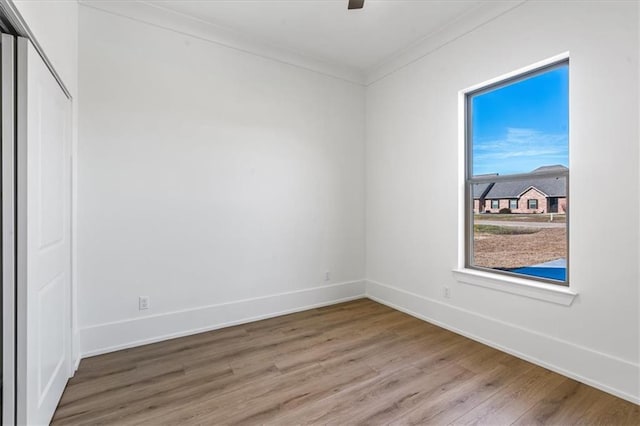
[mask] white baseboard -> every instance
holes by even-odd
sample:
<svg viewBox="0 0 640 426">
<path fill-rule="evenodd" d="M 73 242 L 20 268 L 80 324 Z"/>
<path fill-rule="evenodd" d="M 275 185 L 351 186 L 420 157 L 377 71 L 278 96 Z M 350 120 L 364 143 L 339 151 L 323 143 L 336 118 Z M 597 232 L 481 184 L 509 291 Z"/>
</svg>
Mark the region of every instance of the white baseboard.
<svg viewBox="0 0 640 426">
<path fill-rule="evenodd" d="M 72 331 L 72 348 L 71 353 L 72 361 L 72 365 L 71 378 L 78 369 L 82 356 L 80 349 L 80 332 L 75 326 Z"/>
<path fill-rule="evenodd" d="M 502 321 L 378 282 L 366 280 L 366 292 L 368 298 L 433 324 L 500 350 L 634 403 L 640 404 L 640 365 L 625 360 Z"/>
<path fill-rule="evenodd" d="M 378 282 L 368 280 L 348 282 L 255 298 L 91 326 L 80 330 L 82 358 L 245 323 L 366 297 L 383 304 L 566 376 L 640 405 L 640 366 L 625 360 L 483 315 Z"/>
<path fill-rule="evenodd" d="M 83 358 L 119 350 L 245 323 L 365 297 L 365 281 L 352 281 L 266 296 L 160 314 L 86 327 L 80 330 L 81 353 Z"/>
</svg>

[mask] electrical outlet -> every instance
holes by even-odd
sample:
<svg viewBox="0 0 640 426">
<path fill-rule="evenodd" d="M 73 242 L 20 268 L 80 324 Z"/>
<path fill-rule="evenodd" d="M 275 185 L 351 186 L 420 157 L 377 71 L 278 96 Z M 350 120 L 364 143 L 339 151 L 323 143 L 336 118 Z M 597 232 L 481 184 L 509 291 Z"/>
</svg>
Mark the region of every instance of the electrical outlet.
<svg viewBox="0 0 640 426">
<path fill-rule="evenodd" d="M 324 275 L 324 281 L 330 281 L 331 277 L 330 276 L 330 271 L 326 271 Z"/>
<path fill-rule="evenodd" d="M 149 296 L 139 296 L 139 310 L 146 310 L 150 309 L 150 300 Z"/>
<path fill-rule="evenodd" d="M 451 291 L 449 287 L 443 287 L 443 294 L 444 298 L 448 298 L 447 299 L 451 298 Z"/>
</svg>

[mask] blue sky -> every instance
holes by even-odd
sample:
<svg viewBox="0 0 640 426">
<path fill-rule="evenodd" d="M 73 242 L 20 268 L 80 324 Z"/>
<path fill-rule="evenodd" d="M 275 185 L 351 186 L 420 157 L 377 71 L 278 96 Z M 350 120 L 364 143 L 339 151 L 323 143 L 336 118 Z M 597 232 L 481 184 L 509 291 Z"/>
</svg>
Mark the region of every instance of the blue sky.
<svg viewBox="0 0 640 426">
<path fill-rule="evenodd" d="M 472 98 L 472 120 L 473 174 L 499 173 L 500 175 L 529 172 L 540 166 L 558 164 L 568 166 L 568 65 L 546 72 L 487 93 L 477 95 Z"/>
</svg>

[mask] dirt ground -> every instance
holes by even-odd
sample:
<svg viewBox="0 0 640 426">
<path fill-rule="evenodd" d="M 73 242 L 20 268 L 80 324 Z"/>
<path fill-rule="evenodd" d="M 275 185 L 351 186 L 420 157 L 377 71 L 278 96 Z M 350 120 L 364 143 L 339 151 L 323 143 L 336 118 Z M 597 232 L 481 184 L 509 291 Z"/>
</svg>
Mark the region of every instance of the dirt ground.
<svg viewBox="0 0 640 426">
<path fill-rule="evenodd" d="M 480 233 L 474 234 L 474 266 L 493 268 L 515 268 L 528 266 L 567 257 L 566 248 L 566 229 L 559 228 L 543 229 L 533 234 L 509 235 L 499 235 Z"/>
</svg>

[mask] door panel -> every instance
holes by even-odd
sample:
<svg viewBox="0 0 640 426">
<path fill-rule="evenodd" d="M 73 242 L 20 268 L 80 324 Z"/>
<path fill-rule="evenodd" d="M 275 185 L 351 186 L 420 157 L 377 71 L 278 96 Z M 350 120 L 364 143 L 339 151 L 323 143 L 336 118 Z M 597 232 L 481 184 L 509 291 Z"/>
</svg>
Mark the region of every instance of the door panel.
<svg viewBox="0 0 640 426">
<path fill-rule="evenodd" d="M 66 200 L 64 194 L 65 186 L 68 186 L 67 177 L 65 171 L 65 149 L 61 144 L 65 139 L 68 131 L 64 126 L 56 125 L 55 121 L 65 118 L 57 114 L 48 114 L 47 111 L 57 111 L 64 112 L 65 105 L 61 102 L 65 99 L 56 99 L 49 97 L 43 97 L 44 93 L 40 92 L 38 102 L 40 106 L 37 111 L 40 115 L 39 120 L 41 124 L 39 132 L 48 131 L 53 132 L 48 135 L 40 134 L 38 138 L 39 146 L 38 154 L 40 162 L 38 171 L 40 175 L 39 184 L 39 196 L 38 203 L 40 207 L 38 211 L 39 219 L 39 249 L 41 250 L 53 245 L 64 243 L 65 224 L 64 217 Z"/>
<path fill-rule="evenodd" d="M 19 39 L 18 44 L 18 305 L 18 423 L 45 424 L 50 421 L 71 372 L 70 339 L 70 275 L 71 255 L 70 232 L 70 102 L 32 45 L 24 39 Z"/>
</svg>

